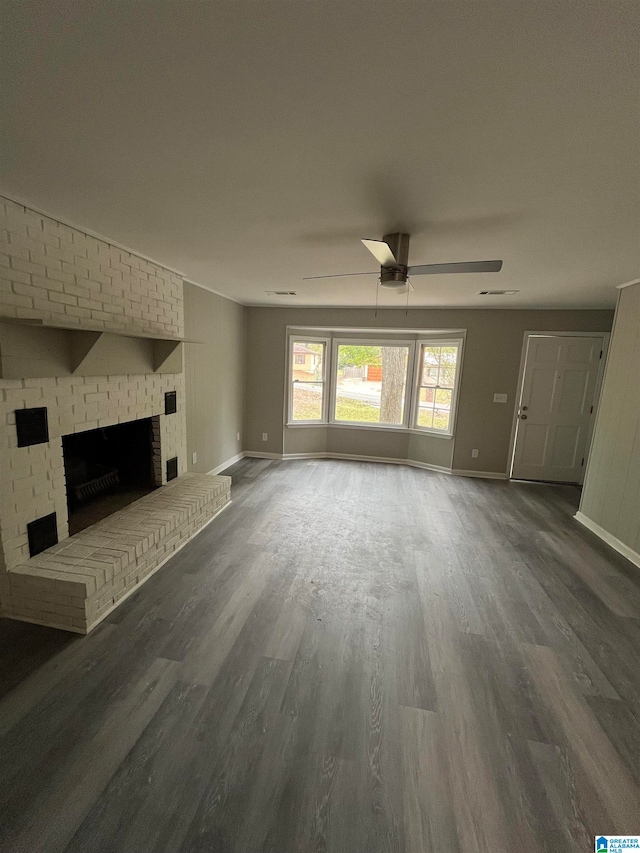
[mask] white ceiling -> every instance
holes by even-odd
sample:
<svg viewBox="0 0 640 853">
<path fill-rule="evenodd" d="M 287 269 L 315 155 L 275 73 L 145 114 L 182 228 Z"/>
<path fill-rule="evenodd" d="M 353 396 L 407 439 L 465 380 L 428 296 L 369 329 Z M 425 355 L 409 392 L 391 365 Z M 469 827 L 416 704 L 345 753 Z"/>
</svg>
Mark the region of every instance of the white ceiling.
<svg viewBox="0 0 640 853">
<path fill-rule="evenodd" d="M 372 305 L 376 277 L 303 284 L 302 276 L 376 269 L 359 240 L 401 229 L 412 233 L 411 263 L 504 258 L 501 274 L 420 277 L 410 301 L 416 305 L 578 307 L 613 306 L 616 286 L 640 274 L 640 3 L 611 0 L 473 0 L 385 0 L 267 0 L 228 2 L 121 0 L 117 2 L 4 2 L 3 6 L 1 189 L 184 271 L 189 278 L 250 304 Z M 519 289 L 517 296 L 490 299 L 476 296 L 478 289 Z M 296 289 L 296 298 L 269 297 L 265 290 Z M 380 304 L 402 304 L 403 297 L 384 291 Z"/>
</svg>

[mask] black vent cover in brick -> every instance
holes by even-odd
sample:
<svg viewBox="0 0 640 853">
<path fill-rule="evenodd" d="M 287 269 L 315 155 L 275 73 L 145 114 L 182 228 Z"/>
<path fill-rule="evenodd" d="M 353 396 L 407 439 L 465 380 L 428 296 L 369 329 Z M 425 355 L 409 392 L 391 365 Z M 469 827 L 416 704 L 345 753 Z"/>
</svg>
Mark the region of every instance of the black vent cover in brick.
<svg viewBox="0 0 640 853">
<path fill-rule="evenodd" d="M 37 408 L 19 409 L 15 411 L 16 421 L 17 439 L 19 447 L 49 442 L 47 407 Z"/>
<path fill-rule="evenodd" d="M 165 392 L 165 414 L 167 415 L 172 414 L 177 412 L 177 395 L 175 391 L 171 392 Z"/>
<path fill-rule="evenodd" d="M 40 518 L 32 522 L 27 525 L 28 537 L 30 556 L 32 557 L 58 543 L 57 526 L 57 518 L 55 512 Z"/>
<path fill-rule="evenodd" d="M 174 458 L 167 460 L 166 467 L 166 473 L 167 481 L 174 479 L 178 476 L 178 458 L 174 456 Z"/>
</svg>

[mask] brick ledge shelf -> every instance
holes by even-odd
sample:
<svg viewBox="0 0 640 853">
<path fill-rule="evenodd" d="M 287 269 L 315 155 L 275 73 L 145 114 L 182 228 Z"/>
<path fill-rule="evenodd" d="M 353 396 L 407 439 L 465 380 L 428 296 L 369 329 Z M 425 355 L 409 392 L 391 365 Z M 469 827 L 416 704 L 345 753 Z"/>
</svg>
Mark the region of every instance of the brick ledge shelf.
<svg viewBox="0 0 640 853">
<path fill-rule="evenodd" d="M 10 595 L 2 616 L 85 634 L 91 630 L 206 524 L 229 504 L 231 477 L 185 474 L 81 532 L 8 571 Z"/>
</svg>

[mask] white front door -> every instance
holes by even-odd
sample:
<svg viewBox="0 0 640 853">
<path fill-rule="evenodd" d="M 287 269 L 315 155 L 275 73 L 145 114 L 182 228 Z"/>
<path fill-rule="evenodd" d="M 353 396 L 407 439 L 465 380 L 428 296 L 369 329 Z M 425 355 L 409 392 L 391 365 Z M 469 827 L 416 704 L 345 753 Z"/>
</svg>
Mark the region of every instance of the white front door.
<svg viewBox="0 0 640 853">
<path fill-rule="evenodd" d="M 592 414 L 603 345 L 603 337 L 529 335 L 526 349 L 524 374 L 518 412 L 512 478 L 577 483 L 581 482 L 586 452 L 586 446 Z"/>
</svg>

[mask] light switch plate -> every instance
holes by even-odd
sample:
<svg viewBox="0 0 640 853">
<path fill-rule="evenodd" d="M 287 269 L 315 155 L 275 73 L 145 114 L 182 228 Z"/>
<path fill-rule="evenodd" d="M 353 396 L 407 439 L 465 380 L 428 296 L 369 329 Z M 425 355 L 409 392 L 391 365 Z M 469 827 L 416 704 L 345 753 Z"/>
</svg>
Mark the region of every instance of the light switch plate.
<svg viewBox="0 0 640 853">
<path fill-rule="evenodd" d="M 193 452 L 192 455 L 192 464 L 196 464 L 197 462 L 197 452 Z"/>
<path fill-rule="evenodd" d="M 494 403 L 507 403 L 508 398 L 508 394 L 498 393 L 494 393 L 493 399 Z"/>
</svg>

